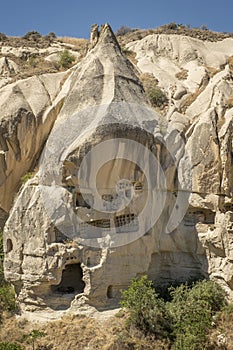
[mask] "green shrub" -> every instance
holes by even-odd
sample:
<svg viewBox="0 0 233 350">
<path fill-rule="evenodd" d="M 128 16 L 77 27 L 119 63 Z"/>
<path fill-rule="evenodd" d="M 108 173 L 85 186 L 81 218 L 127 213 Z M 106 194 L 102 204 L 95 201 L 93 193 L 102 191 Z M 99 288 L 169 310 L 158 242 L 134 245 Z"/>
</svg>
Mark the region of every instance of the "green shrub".
<svg viewBox="0 0 233 350">
<path fill-rule="evenodd" d="M 147 89 L 146 93 L 148 98 L 150 102 L 153 107 L 162 107 L 168 104 L 168 99 L 166 95 L 159 87 L 155 86 L 151 86 L 151 87 Z"/>
<path fill-rule="evenodd" d="M 166 302 L 156 294 L 152 283 L 145 275 L 140 279 L 134 279 L 127 290 L 122 292 L 122 300 L 121 305 L 129 311 L 129 322 L 142 331 L 145 335 L 149 333 L 161 337 L 170 339 L 172 349 L 179 350 L 196 350 L 207 349 L 208 345 L 207 338 L 208 331 L 211 327 L 212 321 L 212 316 L 226 305 L 225 297 L 225 293 L 219 285 L 212 281 L 201 281 L 193 283 L 190 285 L 187 284 L 169 288 L 170 300 Z"/>
<path fill-rule="evenodd" d="M 165 313 L 165 304 L 163 300 L 158 297 L 154 290 L 152 281 L 148 280 L 147 276 L 142 276 L 144 277 L 133 279 L 128 289 L 122 292 L 122 297 L 121 306 L 129 310 L 130 314 L 129 321 L 135 326 L 145 333 L 145 334 L 150 333 L 158 335 L 166 336 L 169 329 L 169 315 Z"/>
<path fill-rule="evenodd" d="M 66 69 L 70 67 L 75 60 L 75 57 L 66 49 L 62 51 L 59 55 L 59 62 L 58 62 L 60 67 L 62 68 L 66 68 Z"/>
</svg>

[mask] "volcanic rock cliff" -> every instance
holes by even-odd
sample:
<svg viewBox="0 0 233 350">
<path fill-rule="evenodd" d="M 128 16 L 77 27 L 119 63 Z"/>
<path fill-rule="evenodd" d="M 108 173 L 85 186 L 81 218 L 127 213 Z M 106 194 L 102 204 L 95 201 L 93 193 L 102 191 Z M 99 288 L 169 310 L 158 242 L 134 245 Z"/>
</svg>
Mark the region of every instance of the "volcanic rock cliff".
<svg viewBox="0 0 233 350">
<path fill-rule="evenodd" d="M 99 32 L 96 26 L 92 28 L 90 51 L 70 71 L 36 76 L 7 85 L 0 89 L 1 112 L 0 119 L 1 127 L 0 220 L 4 226 L 5 276 L 14 286 L 22 310 L 42 309 L 75 311 L 85 304 L 100 307 L 114 305 L 119 301 L 120 290 L 126 288 L 133 277 L 148 274 L 156 285 L 166 285 L 172 282 L 182 282 L 198 278 L 215 278 L 226 289 L 229 298 L 233 298 L 233 190 L 232 131 L 233 109 L 231 103 L 233 94 L 232 39 L 228 38 L 215 43 L 176 35 L 153 34 L 127 45 L 127 50 L 136 54 L 135 66 L 125 57 L 109 25 L 104 25 Z M 156 78 L 158 86 L 167 93 L 167 104 L 163 111 L 151 107 L 139 78 L 149 73 Z M 14 194 L 18 191 L 20 178 L 35 166 L 35 176 L 22 186 L 12 205 Z"/>
</svg>

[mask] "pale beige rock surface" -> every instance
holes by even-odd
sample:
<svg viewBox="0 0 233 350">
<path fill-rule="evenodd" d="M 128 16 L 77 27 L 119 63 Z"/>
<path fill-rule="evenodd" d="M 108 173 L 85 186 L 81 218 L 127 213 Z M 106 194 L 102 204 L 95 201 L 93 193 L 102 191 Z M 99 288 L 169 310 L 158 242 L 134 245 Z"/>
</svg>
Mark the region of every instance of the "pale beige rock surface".
<svg viewBox="0 0 233 350">
<path fill-rule="evenodd" d="M 137 52 L 138 68 L 134 67 L 124 56 L 108 24 L 99 31 L 93 26 L 91 48 L 86 57 L 71 70 L 68 78 L 64 73 L 34 77 L 12 84 L 0 90 L 2 109 L 1 125 L 7 125 L 6 132 L 1 133 L 1 158 L 0 217 L 6 215 L 11 205 L 7 193 L 16 191 L 19 179 L 32 165 L 32 159 L 41 154 L 44 141 L 48 140 L 42 156 L 38 174 L 22 188 L 15 201 L 4 230 L 5 264 L 5 273 L 7 280 L 14 284 L 22 311 L 46 310 L 50 313 L 54 310 L 70 312 L 86 312 L 88 305 L 98 308 L 116 306 L 120 296 L 120 290 L 126 288 L 132 278 L 147 273 L 157 286 L 201 277 L 214 278 L 221 283 L 228 293 L 229 298 L 233 299 L 233 229 L 232 108 L 225 106 L 232 93 L 232 73 L 226 59 L 233 54 L 232 39 L 226 39 L 221 42 L 211 43 L 185 37 L 166 35 L 153 35 L 129 44 L 128 48 Z M 159 81 L 159 86 L 168 90 L 170 106 L 166 117 L 161 117 L 151 109 L 142 86 L 137 76 L 139 71 L 153 73 Z M 102 210 L 94 210 L 98 201 L 87 186 L 94 173 L 102 205 Z M 88 152 L 112 139 L 121 141 L 106 146 L 86 159 Z M 80 168 L 87 172 L 84 199 L 81 195 Z M 111 161 L 106 162 L 98 172 L 96 165 L 109 153 L 112 157 Z M 150 209 L 143 222 L 139 218 L 150 197 Z M 86 236 L 87 225 L 77 226 L 75 220 L 77 215 L 92 228 Z M 207 65 L 220 70 L 206 80 Z M 186 78 L 181 81 L 175 76 L 183 69 L 187 70 Z M 155 165 L 148 156 L 148 151 L 155 156 L 160 166 Z M 116 214 L 118 203 L 129 203 Z M 185 99 L 197 90 L 201 89 L 188 103 Z M 161 179 L 166 179 L 166 185 L 160 187 Z M 60 172 L 56 173 L 57 162 L 61 165 Z M 10 135 L 10 124 L 13 129 L 13 140 Z M 134 163 L 145 165 L 141 170 Z M 160 190 L 153 196 L 155 188 Z M 50 185 L 45 191 L 43 185 Z M 146 170 L 151 175 L 146 178 Z"/>
<path fill-rule="evenodd" d="M 0 207 L 2 212 L 7 213 L 9 212 L 15 194 L 19 189 L 21 177 L 34 168 L 36 160 L 56 118 L 56 114 L 59 109 L 59 98 L 54 105 L 53 101 L 60 90 L 64 78 L 67 73 L 58 73 L 58 74 L 35 76 L 6 86 L 0 89 L 0 99 L 1 103 L 0 118 L 0 125 L 1 129 L 0 138 L 0 154 L 1 160 L 0 189 Z"/>
</svg>

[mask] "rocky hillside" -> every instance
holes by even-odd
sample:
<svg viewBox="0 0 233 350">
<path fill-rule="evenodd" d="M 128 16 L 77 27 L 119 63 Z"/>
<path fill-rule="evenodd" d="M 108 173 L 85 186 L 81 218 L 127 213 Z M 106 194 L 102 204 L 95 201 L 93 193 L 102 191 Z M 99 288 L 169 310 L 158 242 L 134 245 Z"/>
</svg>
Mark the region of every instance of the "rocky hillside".
<svg viewBox="0 0 233 350">
<path fill-rule="evenodd" d="M 52 313 L 67 310 L 74 312 L 86 307 L 115 307 L 120 298 L 120 290 L 126 288 L 132 278 L 146 273 L 158 285 L 204 277 L 217 279 L 227 292 L 229 300 L 233 298 L 233 164 L 232 160 L 233 84 L 233 39 L 228 35 L 199 31 L 177 28 L 154 32 L 135 32 L 119 37 L 120 46 L 110 27 L 106 25 L 99 29 L 93 25 L 90 42 L 79 39 L 57 39 L 52 35 L 45 38 L 33 33 L 23 39 L 1 37 L 0 80 L 0 226 L 4 227 L 5 277 L 14 285 L 22 311 L 45 310 Z M 93 177 L 96 181 L 98 191 L 94 192 Z M 82 222 L 76 222 L 77 215 Z"/>
</svg>

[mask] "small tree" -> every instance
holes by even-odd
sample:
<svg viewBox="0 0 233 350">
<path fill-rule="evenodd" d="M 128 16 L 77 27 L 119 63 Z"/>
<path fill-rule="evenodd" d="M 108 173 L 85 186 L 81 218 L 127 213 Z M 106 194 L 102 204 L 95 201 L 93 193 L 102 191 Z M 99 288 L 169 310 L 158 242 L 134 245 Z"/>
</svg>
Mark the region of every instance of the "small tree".
<svg viewBox="0 0 233 350">
<path fill-rule="evenodd" d="M 146 334 L 149 333 L 166 336 L 166 334 L 169 329 L 169 317 L 164 313 L 166 312 L 165 307 L 163 300 L 158 298 L 158 296 L 155 292 L 152 281 L 148 280 L 148 276 L 142 276 L 141 278 L 137 278 L 132 280 L 130 285 L 128 289 L 122 292 L 122 297 L 121 306 L 129 310 L 130 316 L 130 322 Z"/>
<path fill-rule="evenodd" d="M 73 56 L 67 49 L 63 50 L 59 55 L 59 66 L 63 68 L 67 68 L 66 69 L 70 67 L 75 60 L 74 54 Z"/>
<path fill-rule="evenodd" d="M 205 345 L 207 340 L 207 330 L 211 327 L 212 317 L 217 311 L 221 310 L 226 303 L 225 298 L 225 293 L 221 287 L 216 283 L 212 281 L 207 281 L 205 280 L 194 283 L 190 286 L 186 285 L 181 285 L 175 288 L 171 286 L 170 291 L 172 299 L 171 303 L 168 303 L 167 306 L 171 313 L 173 318 L 173 333 L 175 340 L 174 345 L 174 349 L 179 350 L 187 350 L 191 349 L 196 350 L 200 350 L 205 349 Z"/>
</svg>

